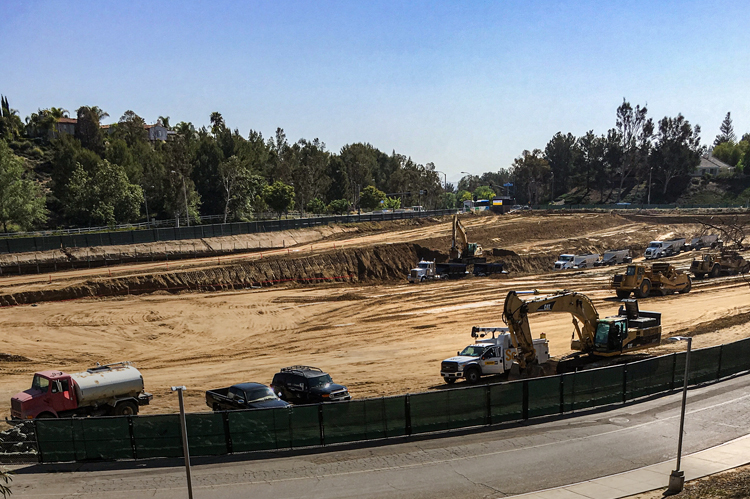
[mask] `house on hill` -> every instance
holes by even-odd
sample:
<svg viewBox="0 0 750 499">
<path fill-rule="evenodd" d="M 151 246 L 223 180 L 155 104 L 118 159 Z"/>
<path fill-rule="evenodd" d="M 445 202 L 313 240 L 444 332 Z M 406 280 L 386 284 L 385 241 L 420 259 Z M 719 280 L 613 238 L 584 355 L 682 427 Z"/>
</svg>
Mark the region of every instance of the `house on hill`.
<svg viewBox="0 0 750 499">
<path fill-rule="evenodd" d="M 717 159 L 709 152 L 709 153 L 701 157 L 701 161 L 694 172 L 691 175 L 691 177 L 701 177 L 706 174 L 715 176 L 721 173 L 731 173 L 735 171 L 735 167 L 729 165 Z"/>
</svg>

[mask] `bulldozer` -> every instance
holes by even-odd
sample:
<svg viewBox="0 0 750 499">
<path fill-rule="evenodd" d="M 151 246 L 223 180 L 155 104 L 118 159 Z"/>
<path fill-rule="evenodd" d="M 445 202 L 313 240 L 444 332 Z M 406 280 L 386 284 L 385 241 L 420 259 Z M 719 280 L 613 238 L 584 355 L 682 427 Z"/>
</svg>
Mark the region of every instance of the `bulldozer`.
<svg viewBox="0 0 750 499">
<path fill-rule="evenodd" d="M 479 263 L 485 263 L 487 259 L 482 257 L 483 253 L 482 245 L 475 243 L 469 243 L 465 229 L 458 218 L 458 215 L 454 215 L 452 229 L 452 243 L 450 251 L 450 261 L 454 263 L 464 263 L 468 264 Z"/>
<path fill-rule="evenodd" d="M 692 281 L 689 275 L 677 269 L 669 263 L 655 263 L 650 265 L 640 264 L 629 264 L 624 273 L 615 274 L 610 283 L 610 288 L 615 289 L 618 298 L 628 298 L 631 292 L 638 298 L 644 298 L 651 295 L 666 295 L 672 293 L 686 293 L 690 291 L 692 286 Z"/>
<path fill-rule="evenodd" d="M 726 250 L 721 252 L 711 251 L 705 251 L 699 258 L 694 258 L 691 264 L 690 270 L 696 278 L 700 279 L 706 276 L 713 278 L 723 275 L 735 275 L 741 273 L 747 273 L 750 269 L 750 263 L 735 251 Z"/>
</svg>

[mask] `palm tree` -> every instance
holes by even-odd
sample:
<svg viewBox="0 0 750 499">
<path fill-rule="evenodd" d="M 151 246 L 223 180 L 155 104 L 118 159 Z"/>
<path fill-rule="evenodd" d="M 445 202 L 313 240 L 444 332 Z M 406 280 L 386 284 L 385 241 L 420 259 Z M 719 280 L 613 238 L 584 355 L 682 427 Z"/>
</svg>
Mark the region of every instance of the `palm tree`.
<svg viewBox="0 0 750 499">
<path fill-rule="evenodd" d="M 0 484 L 0 493 L 5 498 L 12 494 L 11 490 L 9 485 L 12 480 L 11 472 L 4 469 L 0 469 L 0 482 L 5 482 Z"/>
<path fill-rule="evenodd" d="M 170 117 L 168 116 L 159 116 L 158 120 L 157 118 L 157 123 L 169 130 L 170 130 L 170 126 L 169 123 Z"/>
</svg>

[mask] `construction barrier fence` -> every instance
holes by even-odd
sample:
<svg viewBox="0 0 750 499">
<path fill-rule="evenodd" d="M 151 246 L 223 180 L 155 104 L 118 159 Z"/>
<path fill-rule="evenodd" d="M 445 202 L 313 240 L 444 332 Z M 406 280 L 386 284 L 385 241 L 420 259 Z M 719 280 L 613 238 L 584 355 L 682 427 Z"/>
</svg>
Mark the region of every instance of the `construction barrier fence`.
<svg viewBox="0 0 750 499">
<path fill-rule="evenodd" d="M 160 228 L 89 233 L 10 238 L 0 239 L 0 254 L 5 253 L 38 252 L 65 248 L 77 248 L 101 246 L 127 245 L 218 237 L 281 231 L 313 227 L 332 224 L 371 222 L 430 217 L 455 214 L 457 210 L 433 210 L 429 211 L 409 211 L 393 213 L 387 213 L 320 217 L 202 225 L 174 228 Z"/>
<path fill-rule="evenodd" d="M 186 418 L 191 456 L 214 456 L 244 452 L 300 448 L 382 439 L 518 421 L 545 416 L 551 416 L 625 402 L 682 388 L 686 353 L 682 352 L 619 365 L 553 376 L 462 388 L 448 388 L 424 393 L 284 408 L 188 414 Z M 179 415 L 159 415 L 35 420 L 34 424 L 40 462 L 115 460 L 182 456 Z M 750 338 L 730 344 L 696 350 L 691 353 L 689 380 L 690 385 L 714 381 L 750 369 Z"/>
</svg>

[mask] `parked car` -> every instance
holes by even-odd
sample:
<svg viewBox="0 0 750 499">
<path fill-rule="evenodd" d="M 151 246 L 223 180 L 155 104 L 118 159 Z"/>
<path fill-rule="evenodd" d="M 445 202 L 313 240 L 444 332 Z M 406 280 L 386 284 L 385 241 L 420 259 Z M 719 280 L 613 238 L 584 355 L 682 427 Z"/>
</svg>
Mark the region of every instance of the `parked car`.
<svg viewBox="0 0 750 499">
<path fill-rule="evenodd" d="M 282 400 L 296 404 L 317 403 L 321 402 L 351 400 L 351 396 L 345 386 L 334 383 L 330 375 L 318 368 L 309 366 L 290 366 L 282 369 L 275 375 L 271 384 L 271 388 Z"/>
<path fill-rule="evenodd" d="M 248 409 L 270 408 L 277 407 L 288 407 L 290 404 L 280 399 L 272 389 L 265 385 L 253 382 L 234 384 L 230 387 L 206 391 L 206 404 L 215 411 L 229 410 Z"/>
</svg>

